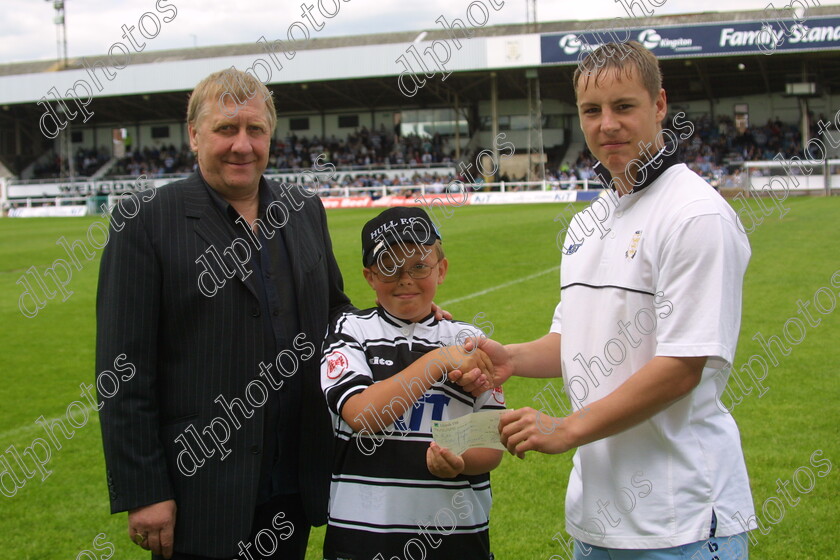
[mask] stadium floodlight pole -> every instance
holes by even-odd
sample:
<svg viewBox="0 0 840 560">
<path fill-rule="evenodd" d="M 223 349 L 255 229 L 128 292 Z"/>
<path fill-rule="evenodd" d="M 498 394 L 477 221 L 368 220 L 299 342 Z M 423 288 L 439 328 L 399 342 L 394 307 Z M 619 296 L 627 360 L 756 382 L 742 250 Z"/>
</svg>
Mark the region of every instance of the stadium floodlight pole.
<svg viewBox="0 0 840 560">
<path fill-rule="evenodd" d="M 56 14 L 54 18 L 54 23 L 56 24 L 57 50 L 57 58 L 61 64 L 61 69 L 67 68 L 67 41 L 66 28 L 65 5 L 65 0 L 44 0 L 47 2 L 52 2 Z"/>
<path fill-rule="evenodd" d="M 44 0 L 52 3 L 55 11 L 54 22 L 56 26 L 57 48 L 57 58 L 59 62 L 59 69 L 63 70 L 68 67 L 67 35 L 66 26 L 65 0 Z M 66 167 L 71 183 L 74 179 L 74 164 L 71 152 L 72 148 L 71 143 L 71 126 L 69 118 L 66 127 L 59 141 L 59 150 L 62 155 L 60 172 L 63 176 Z"/>
<path fill-rule="evenodd" d="M 526 0 L 526 20 L 529 25 L 529 31 L 533 32 L 537 32 L 537 24 L 538 20 L 537 15 L 537 0 Z"/>
</svg>

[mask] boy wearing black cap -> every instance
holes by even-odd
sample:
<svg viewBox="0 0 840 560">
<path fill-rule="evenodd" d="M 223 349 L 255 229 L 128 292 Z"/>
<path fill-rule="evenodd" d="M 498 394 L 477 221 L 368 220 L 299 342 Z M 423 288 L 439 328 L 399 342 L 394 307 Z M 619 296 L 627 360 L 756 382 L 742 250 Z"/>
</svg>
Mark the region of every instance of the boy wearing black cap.
<svg viewBox="0 0 840 560">
<path fill-rule="evenodd" d="M 480 410 L 504 409 L 504 395 L 499 389 L 474 397 L 446 378 L 451 371 L 491 373 L 492 365 L 482 350 L 467 352 L 462 345 L 467 338 L 484 336 L 479 329 L 469 324 L 450 320 L 437 321 L 432 313 L 432 302 L 438 285 L 444 281 L 448 266 L 437 230 L 423 209 L 399 207 L 386 210 L 365 225 L 362 232 L 364 275 L 377 297 L 378 307 L 343 314 L 331 326 L 324 343 L 321 370 L 321 385 L 334 420 L 336 447 L 324 557 L 331 560 L 348 559 L 434 558 L 491 559 L 488 530 L 491 498 L 488 472 L 500 463 L 502 451 L 477 447 L 457 455 L 431 441 L 431 422 L 437 420 L 449 420 Z"/>
</svg>

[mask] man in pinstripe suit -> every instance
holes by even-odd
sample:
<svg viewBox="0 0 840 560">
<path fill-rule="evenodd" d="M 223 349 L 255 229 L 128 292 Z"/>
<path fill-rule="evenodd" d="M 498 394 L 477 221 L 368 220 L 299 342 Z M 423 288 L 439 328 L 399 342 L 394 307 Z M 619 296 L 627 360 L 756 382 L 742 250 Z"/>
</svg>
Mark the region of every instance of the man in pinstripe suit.
<svg viewBox="0 0 840 560">
<path fill-rule="evenodd" d="M 187 116 L 191 148 L 196 152 L 199 170 L 189 178 L 169 184 L 137 201 L 137 214 L 123 224 L 112 223 L 111 238 L 102 255 L 97 304 L 97 372 L 105 372 L 120 354 L 137 370 L 99 404 L 112 513 L 128 511 L 129 536 L 142 547 L 166 558 L 303 558 L 310 526 L 325 523 L 332 444 L 329 419 L 319 391 L 318 356 L 329 317 L 351 308 L 332 250 L 323 207 L 311 191 L 269 182 L 263 177 L 276 120 L 272 97 L 266 87 L 250 75 L 231 69 L 208 76 L 192 91 Z"/>
</svg>

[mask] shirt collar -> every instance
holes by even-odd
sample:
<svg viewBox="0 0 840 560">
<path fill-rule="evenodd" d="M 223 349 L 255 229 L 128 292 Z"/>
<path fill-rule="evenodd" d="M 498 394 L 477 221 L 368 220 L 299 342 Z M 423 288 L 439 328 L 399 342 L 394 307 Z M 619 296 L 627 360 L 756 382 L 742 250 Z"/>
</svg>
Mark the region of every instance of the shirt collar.
<svg viewBox="0 0 840 560">
<path fill-rule="evenodd" d="M 213 202 L 220 211 L 229 216 L 234 220 L 239 217 L 238 212 L 214 189 L 207 183 L 199 169 L 198 173 Z M 259 186 L 259 207 L 258 214 L 261 218 L 265 209 L 269 206 L 272 201 L 267 182 L 261 175 Z"/>
<path fill-rule="evenodd" d="M 437 323 L 433 312 L 431 312 L 421 320 L 416 322 L 407 321 L 394 316 L 388 312 L 385 308 L 380 305 L 377 308 L 377 312 L 384 321 L 396 327 L 401 328 L 413 325 L 422 325 L 428 327 L 432 326 Z"/>
<path fill-rule="evenodd" d="M 662 173 L 672 166 L 680 163 L 680 159 L 677 153 L 678 149 L 666 138 L 664 146 L 641 166 L 637 173 L 637 178 L 640 174 L 644 174 L 644 179 L 633 187 L 632 193 L 636 193 L 641 191 L 647 187 L 662 175 Z M 593 166 L 593 170 L 601 181 L 605 188 L 610 187 L 616 190 L 612 183 L 612 176 L 605 166 L 599 161 Z M 656 165 L 658 161 L 660 165 Z"/>
</svg>

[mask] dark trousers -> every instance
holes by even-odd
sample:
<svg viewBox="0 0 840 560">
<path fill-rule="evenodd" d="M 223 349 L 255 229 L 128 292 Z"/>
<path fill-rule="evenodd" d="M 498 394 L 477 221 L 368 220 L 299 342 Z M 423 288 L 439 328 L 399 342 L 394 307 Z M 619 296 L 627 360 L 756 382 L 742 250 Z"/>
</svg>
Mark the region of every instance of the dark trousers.
<svg viewBox="0 0 840 560">
<path fill-rule="evenodd" d="M 238 555 L 231 559 L 197 556 L 175 552 L 172 557 L 173 560 L 276 560 L 296 559 L 304 560 L 310 531 L 310 526 L 305 515 L 299 494 L 277 496 L 269 501 L 256 507 L 251 534 L 247 542 L 240 541 Z M 163 560 L 164 557 L 152 554 L 153 560 Z M 175 530 L 177 535 L 177 524 Z"/>
</svg>

